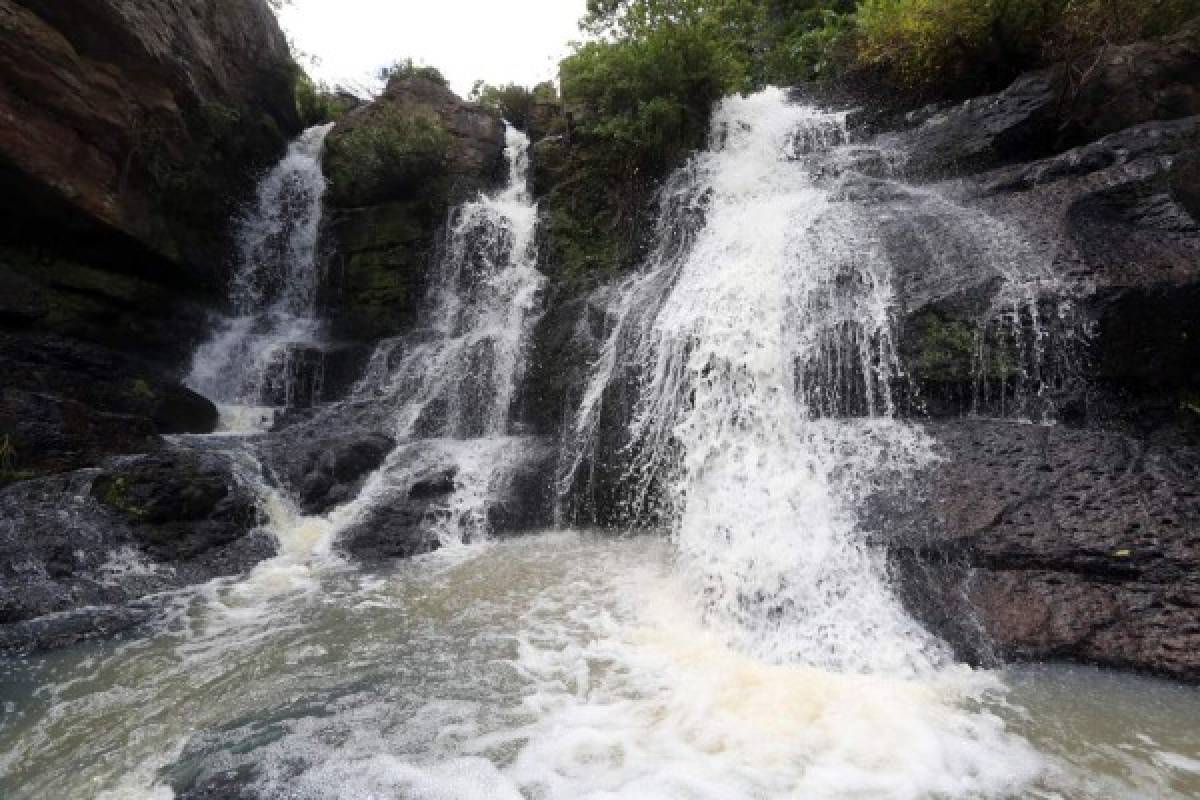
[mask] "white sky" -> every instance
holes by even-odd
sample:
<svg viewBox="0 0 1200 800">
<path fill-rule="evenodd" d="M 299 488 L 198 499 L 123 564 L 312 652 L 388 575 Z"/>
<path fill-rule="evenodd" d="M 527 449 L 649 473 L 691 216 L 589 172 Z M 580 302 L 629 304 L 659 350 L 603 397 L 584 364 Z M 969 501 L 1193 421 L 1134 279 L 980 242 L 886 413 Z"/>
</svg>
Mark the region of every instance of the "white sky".
<svg viewBox="0 0 1200 800">
<path fill-rule="evenodd" d="M 465 96 L 477 78 L 496 84 L 511 82 L 529 85 L 556 77 L 558 61 L 568 52 L 567 42 L 581 37 L 577 24 L 584 12 L 585 0 L 295 0 L 280 14 L 283 26 L 299 51 L 319 59 L 318 65 L 304 64 L 312 76 L 336 84 L 367 85 L 376 69 L 406 57 L 439 68 L 459 94 Z"/>
</svg>

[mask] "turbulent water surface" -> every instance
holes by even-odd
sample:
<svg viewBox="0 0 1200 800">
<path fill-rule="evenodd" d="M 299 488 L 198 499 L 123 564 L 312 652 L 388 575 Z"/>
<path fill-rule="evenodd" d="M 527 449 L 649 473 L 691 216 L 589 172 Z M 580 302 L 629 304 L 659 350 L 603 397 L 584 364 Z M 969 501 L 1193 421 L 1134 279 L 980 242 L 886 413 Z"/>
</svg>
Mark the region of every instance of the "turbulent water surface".
<svg viewBox="0 0 1200 800">
<path fill-rule="evenodd" d="M 58 797 L 167 798 L 194 773 L 250 766 L 263 796 L 297 798 L 818 798 L 1033 797 L 1056 798 L 1190 798 L 1200 791 L 1200 696 L 1174 685 L 1080 668 L 1032 668 L 989 674 L 954 667 L 929 680 L 857 675 L 757 660 L 731 647 L 701 620 L 664 539 L 561 532 L 443 551 L 372 575 L 330 563 L 310 585 L 289 584 L 269 565 L 245 582 L 224 584 L 178 599 L 157 636 L 92 646 L 4 665 L 0 793 L 13 799 Z"/>
<path fill-rule="evenodd" d="M 899 418 L 903 370 L 896 352 L 889 230 L 913 207 L 941 221 L 928 257 L 968 261 L 1003 282 L 1001 321 L 1028 338 L 1017 378 L 996 396 L 1023 417 L 1052 415 L 1038 293 L 1046 276 L 1015 234 L 945 200 L 887 182 L 887 156 L 851 148 L 842 116 L 794 104 L 775 90 L 721 104 L 709 148 L 675 176 L 665 190 L 658 245 L 641 270 L 615 290 L 605 346 L 562 439 L 558 481 L 567 517 L 592 473 L 614 395 L 624 398 L 620 471 L 631 535 L 555 529 L 502 540 L 490 535 L 488 510 L 506 473 L 538 447 L 511 422 L 544 280 L 536 268 L 536 207 L 526 191 L 527 140 L 509 131 L 509 185 L 454 210 L 417 332 L 381 344 L 347 406 L 397 439 L 397 447 L 353 501 L 322 516 L 302 516 L 285 493 L 257 479 L 251 439 L 208 440 L 204 446 L 228 448 L 257 487 L 281 552 L 248 575 L 163 597 L 155 624 L 125 638 L 0 663 L 0 795 L 10 797 L 375 799 L 410 798 L 603 798 L 656 799 L 1188 798 L 1200 795 L 1200 692 L 1171 684 L 1083 668 L 975 669 L 962 664 L 899 603 L 862 513 L 872 491 L 907 486 L 934 457 L 920 427 Z M 427 464 L 453 465 L 454 489 L 429 519 L 442 549 L 406 563 L 370 567 L 345 560 L 334 547 L 340 531 L 399 497 Z M 290 155 L 314 160 L 323 132 L 313 132 Z M 285 301 L 268 292 L 248 305 L 254 316 Z M 258 396 L 236 395 L 244 414 L 253 415 Z M 875 178 L 863 183 L 863 159 L 876 160 Z"/>
</svg>

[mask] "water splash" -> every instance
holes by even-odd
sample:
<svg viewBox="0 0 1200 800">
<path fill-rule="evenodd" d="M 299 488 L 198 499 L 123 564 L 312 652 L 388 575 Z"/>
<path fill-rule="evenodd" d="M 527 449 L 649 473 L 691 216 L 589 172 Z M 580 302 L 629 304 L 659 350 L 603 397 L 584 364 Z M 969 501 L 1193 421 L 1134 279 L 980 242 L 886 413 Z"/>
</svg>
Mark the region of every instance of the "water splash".
<svg viewBox="0 0 1200 800">
<path fill-rule="evenodd" d="M 393 408 L 392 433 L 398 437 L 476 437 L 506 434 L 513 398 L 524 373 L 530 332 L 536 321 L 545 277 L 538 271 L 535 233 L 538 210 L 528 191 L 529 141 L 526 135 L 510 126 L 507 130 L 506 153 L 510 180 L 499 192 L 483 195 L 454 209 L 433 270 L 417 332 L 383 342 L 376 348 L 363 378 L 354 389 L 353 398 Z"/>
<path fill-rule="evenodd" d="M 317 251 L 326 182 L 321 169 L 321 156 L 327 135 L 333 126 L 329 124 L 308 129 L 290 145 L 287 155 L 260 181 L 254 206 L 241 218 L 237 233 L 238 257 L 230 288 L 230 315 L 219 322 L 215 333 L 194 354 L 188 385 L 220 404 L 231 406 L 292 406 L 321 396 L 321 363 L 311 353 L 323 336 L 316 306 L 320 278 Z M 242 426 L 250 417 L 235 414 L 234 422 Z"/>
</svg>

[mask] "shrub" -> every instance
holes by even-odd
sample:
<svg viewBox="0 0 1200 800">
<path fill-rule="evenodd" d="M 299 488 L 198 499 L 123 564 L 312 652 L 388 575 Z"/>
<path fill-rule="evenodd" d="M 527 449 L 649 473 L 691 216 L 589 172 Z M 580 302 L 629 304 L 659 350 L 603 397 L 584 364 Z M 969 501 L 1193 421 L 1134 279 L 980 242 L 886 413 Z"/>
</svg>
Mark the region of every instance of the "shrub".
<svg viewBox="0 0 1200 800">
<path fill-rule="evenodd" d="M 410 57 L 396 62 L 388 66 L 380 68 L 377 72 L 377 78 L 382 82 L 386 83 L 394 79 L 419 78 L 425 79 L 443 86 L 448 86 L 448 82 L 440 70 L 432 66 L 416 64 Z"/>
<path fill-rule="evenodd" d="M 1023 70 L 1051 62 L 1070 61 L 1105 44 L 1120 44 L 1174 30 L 1186 20 L 1200 13 L 1200 0 L 863 0 L 857 12 L 858 63 L 881 69 L 885 75 L 902 88 L 933 95 L 954 95 L 997 88 Z"/>
<path fill-rule="evenodd" d="M 301 71 L 297 77 L 294 87 L 297 110 L 303 126 L 307 128 L 337 120 L 350 110 L 354 104 L 350 99 L 337 93 L 324 83 L 315 83 L 308 75 Z"/>
<path fill-rule="evenodd" d="M 491 85 L 481 80 L 475 83 L 467 99 L 495 111 L 516 128 L 523 130 L 527 130 L 536 100 L 533 90 L 512 83 L 502 86 Z"/>
</svg>

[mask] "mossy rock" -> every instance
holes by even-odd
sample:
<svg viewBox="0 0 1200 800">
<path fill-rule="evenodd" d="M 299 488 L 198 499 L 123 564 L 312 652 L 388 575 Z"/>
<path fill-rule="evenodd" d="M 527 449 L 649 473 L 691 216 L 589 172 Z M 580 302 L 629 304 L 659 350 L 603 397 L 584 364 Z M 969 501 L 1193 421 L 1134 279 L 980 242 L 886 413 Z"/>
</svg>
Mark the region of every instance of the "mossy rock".
<svg viewBox="0 0 1200 800">
<path fill-rule="evenodd" d="M 922 313 L 909 322 L 911 332 L 907 339 L 908 368 L 912 377 L 921 382 L 968 382 L 973 380 L 978 341 L 976 327 L 964 320 L 946 315 L 935 310 Z"/>
<path fill-rule="evenodd" d="M 334 213 L 331 218 L 331 230 L 339 244 L 340 260 L 332 312 L 339 334 L 360 340 L 371 340 L 397 334 L 414 323 L 428 265 L 431 261 L 438 227 L 437 210 L 425 200 L 390 203 Z"/>
<path fill-rule="evenodd" d="M 402 110 L 385 106 L 375 109 L 373 114 L 355 119 L 353 124 L 329 138 L 324 159 L 324 170 L 329 180 L 328 201 L 333 206 L 350 208 L 444 192 L 444 178 L 447 172 L 450 137 L 438 115 L 425 109 Z"/>
</svg>

